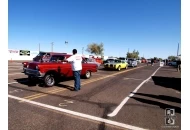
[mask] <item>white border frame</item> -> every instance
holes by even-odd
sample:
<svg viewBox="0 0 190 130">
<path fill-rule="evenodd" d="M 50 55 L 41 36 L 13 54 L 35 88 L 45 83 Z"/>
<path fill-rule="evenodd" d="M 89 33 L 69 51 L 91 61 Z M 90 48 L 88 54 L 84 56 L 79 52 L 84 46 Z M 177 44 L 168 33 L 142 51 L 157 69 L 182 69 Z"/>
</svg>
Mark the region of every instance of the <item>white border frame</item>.
<svg viewBox="0 0 190 130">
<path fill-rule="evenodd" d="M 8 48 L 8 14 L 8 0 L 0 0 L 0 14 L 1 18 L 0 29 L 0 34 L 1 40 L 0 45 L 1 43 L 0 51 L 1 49 L 0 53 L 2 53 L 1 56 L 1 62 L 0 66 L 1 70 L 1 77 L 0 75 L 1 81 L 0 79 L 1 85 L 1 93 L 0 95 L 1 105 L 0 109 L 1 108 L 0 112 L 1 118 L 1 129 L 6 130 L 8 130 L 8 85 L 7 87 L 8 79 L 8 56 L 6 56 Z"/>
</svg>

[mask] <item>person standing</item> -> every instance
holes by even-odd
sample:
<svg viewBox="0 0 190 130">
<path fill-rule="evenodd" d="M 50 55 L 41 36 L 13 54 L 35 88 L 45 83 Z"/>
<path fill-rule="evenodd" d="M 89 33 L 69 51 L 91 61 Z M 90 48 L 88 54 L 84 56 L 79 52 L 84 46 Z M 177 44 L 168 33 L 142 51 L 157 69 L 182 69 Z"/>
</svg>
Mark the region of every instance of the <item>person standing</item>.
<svg viewBox="0 0 190 130">
<path fill-rule="evenodd" d="M 80 74 L 81 74 L 82 66 L 82 56 L 77 54 L 77 50 L 75 49 L 73 49 L 73 55 L 66 59 L 66 61 L 71 62 L 72 66 L 72 68 L 74 79 L 74 91 L 77 91 L 81 89 Z"/>
<path fill-rule="evenodd" d="M 154 63 L 154 59 L 151 59 L 151 64 L 153 67 Z"/>
<path fill-rule="evenodd" d="M 178 59 L 177 62 L 177 71 L 181 71 L 181 59 Z"/>
</svg>

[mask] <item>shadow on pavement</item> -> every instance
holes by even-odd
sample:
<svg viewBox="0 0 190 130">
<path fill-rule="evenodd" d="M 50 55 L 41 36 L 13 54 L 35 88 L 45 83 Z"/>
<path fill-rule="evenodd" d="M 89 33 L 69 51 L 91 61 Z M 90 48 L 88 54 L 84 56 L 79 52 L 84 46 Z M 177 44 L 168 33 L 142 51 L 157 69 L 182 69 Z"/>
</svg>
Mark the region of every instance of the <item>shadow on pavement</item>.
<svg viewBox="0 0 190 130">
<path fill-rule="evenodd" d="M 68 89 L 69 90 L 73 91 L 74 87 L 66 85 L 60 84 L 56 84 L 55 86 Z"/>
<path fill-rule="evenodd" d="M 15 81 L 21 84 L 26 85 L 29 87 L 39 86 L 40 87 L 45 87 L 44 84 L 44 82 L 42 80 L 35 78 L 31 80 L 28 80 L 28 78 L 20 78 L 18 79 L 14 79 Z M 70 81 L 74 79 L 72 77 L 70 78 L 62 78 L 58 81 L 60 82 L 58 83 L 66 81 Z M 58 84 L 56 84 L 54 85 L 59 87 L 61 85 Z M 82 77 L 81 79 L 83 79 Z"/>
<path fill-rule="evenodd" d="M 171 88 L 181 92 L 181 78 L 175 78 L 171 77 L 173 78 L 167 77 L 153 76 L 152 77 L 153 82 L 154 80 L 155 85 L 157 85 L 168 88 Z"/>
<path fill-rule="evenodd" d="M 130 97 L 132 98 L 143 103 L 145 103 L 158 106 L 163 109 L 165 110 L 167 108 L 174 108 L 176 113 L 181 113 L 181 108 L 179 107 L 174 106 L 159 102 L 146 99 L 144 99 L 136 97 Z"/>
<path fill-rule="evenodd" d="M 133 93 L 136 95 L 145 96 L 158 99 L 168 101 L 179 103 L 181 103 L 181 99 L 174 97 L 162 95 L 154 95 L 150 94 L 138 93 Z"/>
</svg>

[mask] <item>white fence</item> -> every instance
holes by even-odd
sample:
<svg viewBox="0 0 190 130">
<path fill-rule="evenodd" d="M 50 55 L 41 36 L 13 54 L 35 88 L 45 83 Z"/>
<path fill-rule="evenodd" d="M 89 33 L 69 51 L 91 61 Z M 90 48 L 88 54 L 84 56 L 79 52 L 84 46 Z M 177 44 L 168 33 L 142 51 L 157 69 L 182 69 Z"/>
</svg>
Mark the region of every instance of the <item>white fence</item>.
<svg viewBox="0 0 190 130">
<path fill-rule="evenodd" d="M 39 54 L 39 51 L 29 51 L 28 49 L 29 54 L 27 53 L 26 52 L 23 56 L 20 51 L 26 51 L 28 50 L 23 50 L 9 49 L 8 52 L 8 60 L 33 60 L 33 58 Z M 87 58 L 91 57 L 93 55 L 82 55 L 85 56 Z M 101 56 L 93 56 L 96 58 L 101 58 Z M 104 56 L 104 59 L 107 59 L 108 57 L 109 56 Z"/>
<path fill-rule="evenodd" d="M 29 55 L 21 55 L 20 50 L 10 49 L 8 51 L 8 60 L 32 60 L 35 56 L 39 54 L 39 51 L 29 51 Z"/>
</svg>

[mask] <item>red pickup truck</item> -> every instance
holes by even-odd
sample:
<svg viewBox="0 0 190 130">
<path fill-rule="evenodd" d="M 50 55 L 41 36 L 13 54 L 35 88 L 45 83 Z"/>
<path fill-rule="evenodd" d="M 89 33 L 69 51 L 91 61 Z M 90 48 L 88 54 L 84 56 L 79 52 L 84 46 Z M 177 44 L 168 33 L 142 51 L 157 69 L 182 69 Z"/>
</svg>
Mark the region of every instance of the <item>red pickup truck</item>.
<svg viewBox="0 0 190 130">
<path fill-rule="evenodd" d="M 73 75 L 71 63 L 65 62 L 62 61 L 72 55 L 61 54 L 57 55 L 58 54 L 53 54 L 51 57 L 49 62 L 30 62 L 25 70 L 25 75 L 29 75 L 28 76 L 29 81 L 30 79 L 35 78 L 42 79 L 46 86 L 50 87 L 55 85 L 55 83 L 58 83 L 60 78 L 63 77 L 72 77 Z M 97 72 L 98 66 L 95 64 L 90 64 L 83 60 L 82 63 L 82 67 L 81 76 L 83 76 L 88 79 L 91 77 L 91 73 L 93 72 Z"/>
<path fill-rule="evenodd" d="M 40 51 L 38 55 L 32 59 L 34 60 L 32 61 L 39 62 L 49 62 L 51 55 L 56 54 L 65 54 L 67 53 L 63 53 L 51 52 L 46 52 Z M 28 64 L 30 63 L 28 62 L 22 62 L 23 66 L 23 70 L 25 73 L 25 69 L 26 69 Z"/>
</svg>

